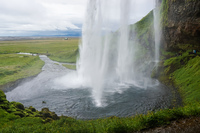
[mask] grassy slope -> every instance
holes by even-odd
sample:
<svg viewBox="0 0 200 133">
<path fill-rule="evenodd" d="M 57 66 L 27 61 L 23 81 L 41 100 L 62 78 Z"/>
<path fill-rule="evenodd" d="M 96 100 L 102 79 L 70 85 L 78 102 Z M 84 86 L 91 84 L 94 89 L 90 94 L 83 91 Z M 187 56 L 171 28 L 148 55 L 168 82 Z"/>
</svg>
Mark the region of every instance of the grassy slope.
<svg viewBox="0 0 200 133">
<path fill-rule="evenodd" d="M 25 55 L 9 54 L 0 54 L 0 85 L 2 85 L 10 82 L 15 81 L 18 79 L 20 79 L 32 76 L 37 74 L 42 71 L 41 70 L 41 69 L 44 64 L 44 62 L 40 60 L 38 56 L 29 56 Z"/>
<path fill-rule="evenodd" d="M 162 50 L 162 55 L 163 62 L 162 66 L 164 66 L 163 71 L 160 75 L 159 79 L 163 82 L 167 84 L 172 84 L 177 88 L 181 95 L 185 106 L 190 105 L 193 103 L 199 103 L 200 101 L 200 83 L 199 85 L 200 79 L 199 75 L 200 73 L 200 53 L 197 53 L 197 56 L 189 54 L 190 51 L 191 53 L 193 49 L 198 49 L 198 46 L 194 46 L 193 44 L 177 44 L 176 46 L 176 50 L 168 52 Z M 168 9 L 169 7 L 168 0 L 163 0 L 163 4 L 161 6 L 161 20 L 163 27 L 168 26 Z M 182 56 L 177 56 L 177 53 L 182 53 Z"/>
<path fill-rule="evenodd" d="M 164 70 L 164 74 L 163 72 L 162 76 L 166 77 L 160 80 L 166 79 L 164 80 L 170 80 L 175 86 L 175 87 L 179 88 L 179 91 L 182 97 L 185 106 L 186 105 L 194 103 L 199 103 L 200 101 L 200 76 L 199 78 L 200 72 L 200 58 L 197 54 L 197 56 L 191 55 L 188 54 L 189 51 L 187 51 L 181 56 L 177 56 L 169 58 L 170 59 L 165 60 L 164 65 L 165 69 Z"/>
<path fill-rule="evenodd" d="M 188 61 L 188 63 L 183 67 L 182 67 L 174 72 L 173 75 L 173 79 L 177 87 L 178 86 L 180 89 L 180 91 L 183 97 L 185 104 L 188 104 L 196 102 L 200 103 L 200 57 L 198 56 Z"/>
</svg>

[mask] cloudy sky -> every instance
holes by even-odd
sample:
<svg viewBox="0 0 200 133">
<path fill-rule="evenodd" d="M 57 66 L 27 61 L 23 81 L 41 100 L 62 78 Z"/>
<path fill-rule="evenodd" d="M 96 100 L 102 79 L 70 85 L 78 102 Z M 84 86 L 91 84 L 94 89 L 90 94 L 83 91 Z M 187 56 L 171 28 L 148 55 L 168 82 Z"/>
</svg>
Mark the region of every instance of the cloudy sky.
<svg viewBox="0 0 200 133">
<path fill-rule="evenodd" d="M 44 35 L 61 35 L 66 36 L 71 35 L 73 36 L 80 35 L 83 22 L 84 22 L 84 18 L 86 10 L 88 0 L 0 0 L 0 36 L 21 36 Z M 132 2 L 131 9 L 132 15 L 131 19 L 133 24 L 136 20 L 137 21 L 147 14 L 154 6 L 153 0 L 131 0 Z M 120 1 L 118 0 L 111 0 L 110 6 L 115 5 L 115 1 Z"/>
</svg>

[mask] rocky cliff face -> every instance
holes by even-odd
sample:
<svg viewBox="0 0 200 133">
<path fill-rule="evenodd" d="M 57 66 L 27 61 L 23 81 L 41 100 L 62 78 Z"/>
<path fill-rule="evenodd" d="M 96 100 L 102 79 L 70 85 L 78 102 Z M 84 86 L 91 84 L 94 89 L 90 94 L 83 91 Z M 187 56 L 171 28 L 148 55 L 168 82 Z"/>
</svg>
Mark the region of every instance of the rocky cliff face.
<svg viewBox="0 0 200 133">
<path fill-rule="evenodd" d="M 164 15 L 165 23 L 163 29 L 163 45 L 166 50 L 180 50 L 181 46 L 190 44 L 191 45 L 200 51 L 200 1 L 198 0 L 163 0 L 165 11 Z"/>
</svg>

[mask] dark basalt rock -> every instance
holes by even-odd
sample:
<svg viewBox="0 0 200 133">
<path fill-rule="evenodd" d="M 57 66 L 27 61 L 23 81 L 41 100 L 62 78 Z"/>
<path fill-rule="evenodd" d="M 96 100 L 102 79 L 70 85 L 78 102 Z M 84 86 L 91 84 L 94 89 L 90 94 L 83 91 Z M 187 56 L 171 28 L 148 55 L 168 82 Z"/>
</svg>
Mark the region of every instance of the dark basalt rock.
<svg viewBox="0 0 200 133">
<path fill-rule="evenodd" d="M 179 49 L 180 46 L 176 46 L 179 44 L 179 45 L 190 44 L 192 45 L 199 50 L 200 50 L 200 1 L 198 0 L 187 1 L 185 0 L 168 0 L 168 5 L 164 5 L 167 6 L 168 6 L 168 15 L 164 17 L 166 17 L 168 18 L 167 23 L 168 23 L 163 29 L 163 36 L 164 48 L 167 50 L 173 50 Z"/>
</svg>

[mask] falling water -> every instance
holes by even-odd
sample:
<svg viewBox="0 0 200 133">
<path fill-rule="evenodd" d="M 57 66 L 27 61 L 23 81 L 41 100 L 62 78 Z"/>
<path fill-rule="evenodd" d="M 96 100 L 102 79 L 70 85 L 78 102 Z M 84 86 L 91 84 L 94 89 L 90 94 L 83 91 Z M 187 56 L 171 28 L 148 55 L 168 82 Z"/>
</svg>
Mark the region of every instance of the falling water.
<svg viewBox="0 0 200 133">
<path fill-rule="evenodd" d="M 112 22 L 110 18 L 113 12 L 109 5 L 109 3 L 105 0 L 89 0 L 88 6 L 86 20 L 83 27 L 82 42 L 80 45 L 80 58 L 77 64 L 77 69 L 79 77 L 87 80 L 91 88 L 93 88 L 92 92 L 95 102 L 97 106 L 101 106 L 102 102 L 102 94 L 104 90 L 105 86 L 108 82 L 112 83 L 117 80 L 123 81 L 127 79 L 127 76 L 130 71 L 126 62 L 127 62 L 129 54 L 128 50 L 130 50 L 128 46 L 129 44 L 129 31 L 128 27 L 129 17 L 129 12 L 130 0 L 121 0 L 121 3 L 119 3 L 120 9 L 120 29 L 118 35 L 118 37 L 112 33 L 110 27 L 112 27 Z M 115 1 L 112 2 L 115 3 Z"/>
<path fill-rule="evenodd" d="M 143 73 L 137 71 L 137 68 L 144 67 L 145 69 L 145 63 L 141 64 L 143 65 L 139 67 L 134 58 L 136 54 L 138 47 L 138 43 L 129 39 L 135 37 L 130 34 L 130 28 L 129 24 L 130 18 L 130 10 L 131 0 L 120 0 L 120 2 L 116 2 L 116 0 L 110 0 L 109 2 L 105 0 L 89 0 L 88 5 L 86 16 L 82 31 L 82 40 L 79 46 L 80 53 L 80 57 L 77 63 L 77 72 L 78 78 L 85 82 L 88 88 L 92 88 L 92 96 L 97 106 L 103 106 L 104 101 L 104 92 L 110 89 L 114 89 L 117 91 L 122 88 L 128 88 L 129 85 L 139 86 L 142 88 L 147 88 L 148 81 L 147 76 Z M 112 29 L 113 24 L 112 16 L 118 16 L 117 20 L 119 25 L 119 29 L 113 32 Z M 158 50 L 157 41 L 156 43 L 156 60 L 159 60 L 159 54 Z M 158 27 L 156 22 L 154 28 Z M 110 3 L 115 4 L 115 5 L 110 6 Z M 156 29 L 157 32 L 160 29 Z"/>
<path fill-rule="evenodd" d="M 157 68 L 160 58 L 160 44 L 161 34 L 160 30 L 161 32 L 160 25 L 160 15 L 159 0 L 155 0 L 155 9 L 153 10 L 154 16 L 154 26 L 155 40 L 155 56 L 156 68 Z"/>
<path fill-rule="evenodd" d="M 131 72 L 130 68 L 134 66 L 131 66 L 132 58 L 130 58 L 131 53 L 129 43 L 129 24 L 128 24 L 130 17 L 130 9 L 129 4 L 130 6 L 130 0 L 122 0 L 121 3 L 120 23 L 120 35 L 118 47 L 118 56 L 117 69 L 117 73 L 119 77 L 120 81 L 121 82 L 125 82 L 130 79 L 130 76 Z"/>
</svg>

